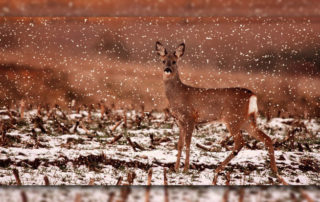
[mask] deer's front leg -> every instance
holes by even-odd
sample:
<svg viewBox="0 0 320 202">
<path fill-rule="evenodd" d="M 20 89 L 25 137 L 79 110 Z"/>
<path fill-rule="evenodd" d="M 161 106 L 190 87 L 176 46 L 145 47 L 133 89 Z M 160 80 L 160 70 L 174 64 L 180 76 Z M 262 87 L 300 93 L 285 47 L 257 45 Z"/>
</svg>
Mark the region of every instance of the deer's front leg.
<svg viewBox="0 0 320 202">
<path fill-rule="evenodd" d="M 179 170 L 180 165 L 180 161 L 182 150 L 184 145 L 185 135 L 186 131 L 183 123 L 179 122 L 178 121 L 179 130 L 180 134 L 179 132 L 178 149 L 177 147 L 178 151 L 177 158 L 175 166 L 175 171 L 178 172 Z"/>
<path fill-rule="evenodd" d="M 190 149 L 191 141 L 192 137 L 192 133 L 194 129 L 194 124 L 193 122 L 189 122 L 186 126 L 186 154 L 185 164 L 183 172 L 188 172 L 189 166 Z"/>
</svg>

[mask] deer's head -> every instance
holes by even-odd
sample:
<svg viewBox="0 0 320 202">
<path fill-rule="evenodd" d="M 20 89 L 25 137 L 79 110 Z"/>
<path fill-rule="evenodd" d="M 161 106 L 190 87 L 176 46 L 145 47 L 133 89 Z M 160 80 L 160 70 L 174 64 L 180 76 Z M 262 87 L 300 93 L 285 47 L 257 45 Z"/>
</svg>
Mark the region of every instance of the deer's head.
<svg viewBox="0 0 320 202">
<path fill-rule="evenodd" d="M 178 69 L 177 62 L 180 57 L 183 56 L 185 49 L 185 44 L 183 43 L 180 44 L 173 53 L 168 54 L 167 50 L 164 47 L 161 43 L 157 41 L 156 44 L 156 51 L 157 53 L 160 57 L 164 65 L 163 68 L 163 78 L 166 79 L 174 78 L 177 74 L 178 76 Z"/>
</svg>

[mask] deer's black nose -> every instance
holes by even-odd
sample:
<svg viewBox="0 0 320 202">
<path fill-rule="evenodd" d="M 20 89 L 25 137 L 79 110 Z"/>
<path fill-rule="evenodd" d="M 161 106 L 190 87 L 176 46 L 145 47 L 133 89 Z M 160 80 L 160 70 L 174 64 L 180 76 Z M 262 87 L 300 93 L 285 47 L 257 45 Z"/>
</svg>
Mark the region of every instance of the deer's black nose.
<svg viewBox="0 0 320 202">
<path fill-rule="evenodd" d="M 168 73 L 172 73 L 172 70 L 171 69 L 167 67 L 167 68 L 164 69 L 164 72 Z"/>
</svg>

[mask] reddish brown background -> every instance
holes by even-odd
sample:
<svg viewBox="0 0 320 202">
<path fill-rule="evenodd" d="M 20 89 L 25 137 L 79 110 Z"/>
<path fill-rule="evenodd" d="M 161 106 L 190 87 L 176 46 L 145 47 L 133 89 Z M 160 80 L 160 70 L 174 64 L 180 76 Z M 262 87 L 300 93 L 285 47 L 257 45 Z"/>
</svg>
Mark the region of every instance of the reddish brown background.
<svg viewBox="0 0 320 202">
<path fill-rule="evenodd" d="M 13 16 L 203 16 L 263 16 L 261 17 L 272 16 L 302 16 L 306 17 L 319 16 L 320 10 L 320 5 L 318 0 L 243 0 L 159 0 L 72 0 L 1 0 L 0 3 L 0 15 Z"/>
<path fill-rule="evenodd" d="M 241 86 L 249 88 L 259 95 L 259 106 L 262 113 L 274 116 L 306 116 L 319 117 L 320 111 L 319 106 L 320 100 L 319 79 L 320 61 L 319 56 L 320 44 L 320 3 L 315 0 L 304 1 L 292 0 L 255 1 L 251 0 L 179 1 L 151 1 L 147 0 L 133 1 L 72 1 L 26 0 L 7 1 L 1 0 L 0 5 L 0 14 L 7 17 L 0 17 L 0 105 L 14 105 L 24 98 L 29 103 L 39 104 L 56 103 L 65 106 L 73 99 L 79 104 L 89 104 L 104 101 L 109 105 L 113 103 L 118 107 L 139 107 L 142 103 L 148 109 L 163 109 L 167 104 L 163 92 L 161 73 L 161 64 L 153 50 L 155 41 L 159 40 L 171 50 L 183 40 L 186 44 L 186 53 L 179 64 L 183 81 L 191 85 L 202 87 L 220 87 Z M 165 17 L 100 17 L 102 16 L 167 16 Z M 7 16 L 48 16 L 46 17 L 9 17 Z M 101 16 L 99 17 L 78 17 L 76 16 Z M 71 17 L 51 17 L 53 16 L 73 16 Z"/>
</svg>

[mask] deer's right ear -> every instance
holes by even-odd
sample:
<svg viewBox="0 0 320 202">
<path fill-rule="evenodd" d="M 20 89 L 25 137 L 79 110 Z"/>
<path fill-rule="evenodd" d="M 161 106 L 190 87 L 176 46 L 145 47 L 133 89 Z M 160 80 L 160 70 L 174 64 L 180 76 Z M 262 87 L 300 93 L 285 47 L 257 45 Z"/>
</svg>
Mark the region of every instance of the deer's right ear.
<svg viewBox="0 0 320 202">
<path fill-rule="evenodd" d="M 157 41 L 156 44 L 156 48 L 155 46 L 156 50 L 156 51 L 158 55 L 163 56 L 167 55 L 167 51 L 166 50 L 161 43 Z"/>
</svg>

